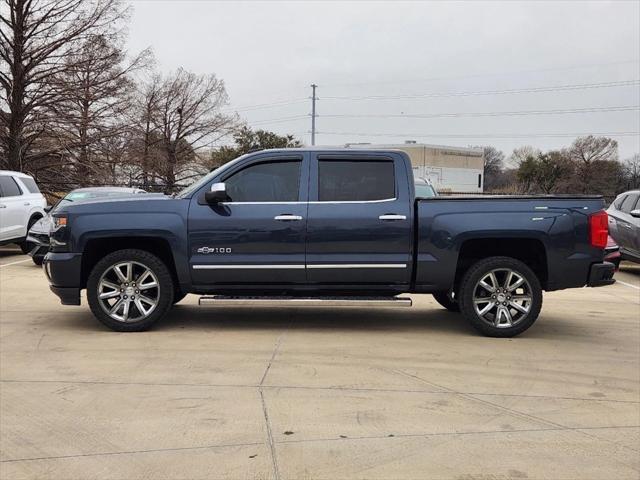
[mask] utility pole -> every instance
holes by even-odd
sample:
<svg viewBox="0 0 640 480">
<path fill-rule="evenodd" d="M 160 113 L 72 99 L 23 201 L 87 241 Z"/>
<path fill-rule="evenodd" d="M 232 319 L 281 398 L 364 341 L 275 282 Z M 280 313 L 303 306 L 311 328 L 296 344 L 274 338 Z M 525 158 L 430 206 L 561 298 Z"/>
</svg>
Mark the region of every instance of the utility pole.
<svg viewBox="0 0 640 480">
<path fill-rule="evenodd" d="M 315 125 L 316 115 L 316 92 L 317 84 L 311 84 L 312 90 L 312 102 L 311 125 L 311 145 L 314 146 L 315 144 L 315 139 L 316 129 Z"/>
</svg>

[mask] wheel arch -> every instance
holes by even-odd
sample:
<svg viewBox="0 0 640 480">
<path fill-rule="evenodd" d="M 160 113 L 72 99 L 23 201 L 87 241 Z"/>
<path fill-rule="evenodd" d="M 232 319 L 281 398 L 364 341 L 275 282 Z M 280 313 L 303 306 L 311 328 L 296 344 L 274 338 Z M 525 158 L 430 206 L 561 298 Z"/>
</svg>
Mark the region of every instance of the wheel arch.
<svg viewBox="0 0 640 480">
<path fill-rule="evenodd" d="M 145 251 L 154 254 L 164 262 L 172 276 L 175 286 L 180 283 L 171 246 L 168 240 L 162 237 L 140 236 L 123 236 L 119 237 L 112 237 L 92 238 L 87 240 L 84 246 L 81 264 L 81 288 L 86 288 L 88 278 L 94 266 L 105 256 L 115 251 L 127 249 L 136 249 Z"/>
<path fill-rule="evenodd" d="M 460 247 L 456 268 L 454 284 L 457 288 L 462 277 L 469 267 L 478 261 L 489 257 L 498 256 L 510 257 L 521 261 L 531 268 L 538 278 L 543 289 L 546 289 L 548 281 L 548 269 L 547 254 L 545 244 L 539 238 L 525 237 L 488 237 L 468 239 L 463 242 Z"/>
</svg>

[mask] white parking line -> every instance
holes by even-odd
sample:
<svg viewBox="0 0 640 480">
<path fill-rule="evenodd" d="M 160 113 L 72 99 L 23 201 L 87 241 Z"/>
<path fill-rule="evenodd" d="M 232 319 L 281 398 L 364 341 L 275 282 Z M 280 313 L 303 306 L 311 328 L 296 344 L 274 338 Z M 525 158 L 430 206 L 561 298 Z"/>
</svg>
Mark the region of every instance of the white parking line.
<svg viewBox="0 0 640 480">
<path fill-rule="evenodd" d="M 616 283 L 619 283 L 626 286 L 633 288 L 637 290 L 640 290 L 640 287 L 635 285 L 631 284 L 618 280 L 617 279 Z"/>
<path fill-rule="evenodd" d="M 0 268 L 3 267 L 14 265 L 26 262 L 32 260 L 29 258 L 27 259 L 18 261 L 4 264 L 0 264 Z"/>
</svg>

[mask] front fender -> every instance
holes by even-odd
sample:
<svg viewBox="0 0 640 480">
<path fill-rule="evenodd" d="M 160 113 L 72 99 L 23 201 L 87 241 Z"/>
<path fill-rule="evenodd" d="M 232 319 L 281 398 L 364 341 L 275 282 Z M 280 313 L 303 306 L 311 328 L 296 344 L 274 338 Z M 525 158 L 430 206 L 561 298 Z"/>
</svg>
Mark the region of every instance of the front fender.
<svg viewBox="0 0 640 480">
<path fill-rule="evenodd" d="M 113 213 L 78 215 L 70 219 L 71 225 L 69 240 L 70 250 L 76 252 L 85 252 L 90 241 L 94 240 L 140 238 L 159 239 L 165 241 L 170 249 L 179 283 L 184 286 L 190 284 L 190 275 L 187 262 L 188 254 L 186 231 L 187 227 L 185 218 L 177 212 L 147 212 L 149 213 L 131 214 Z"/>
</svg>

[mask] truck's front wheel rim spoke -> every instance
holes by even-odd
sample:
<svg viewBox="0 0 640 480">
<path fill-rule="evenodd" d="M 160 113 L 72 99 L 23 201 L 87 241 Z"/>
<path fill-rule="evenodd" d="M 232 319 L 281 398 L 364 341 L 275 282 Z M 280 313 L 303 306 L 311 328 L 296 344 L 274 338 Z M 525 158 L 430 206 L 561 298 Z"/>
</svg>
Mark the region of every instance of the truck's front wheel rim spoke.
<svg viewBox="0 0 640 480">
<path fill-rule="evenodd" d="M 152 270 L 140 262 L 132 261 L 128 262 L 119 262 L 105 270 L 98 284 L 98 299 L 102 308 L 111 318 L 120 322 L 134 322 L 142 320 L 150 315 L 155 309 L 158 304 L 160 296 L 160 288 L 158 279 Z"/>
<path fill-rule="evenodd" d="M 531 309 L 533 296 L 530 284 L 522 274 L 509 268 L 493 269 L 481 277 L 476 284 L 473 293 L 473 303 L 476 314 L 485 322 L 496 328 L 507 328 L 515 326 L 525 318 Z"/>
</svg>

